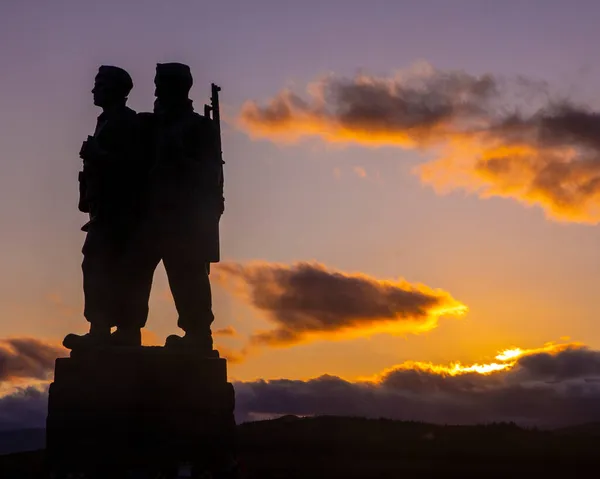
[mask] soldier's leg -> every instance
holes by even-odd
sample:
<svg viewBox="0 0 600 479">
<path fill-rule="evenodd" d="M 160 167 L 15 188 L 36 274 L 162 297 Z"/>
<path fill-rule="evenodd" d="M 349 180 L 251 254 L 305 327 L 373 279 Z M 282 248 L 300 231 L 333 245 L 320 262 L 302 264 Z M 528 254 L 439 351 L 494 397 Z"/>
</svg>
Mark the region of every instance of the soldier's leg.
<svg viewBox="0 0 600 479">
<path fill-rule="evenodd" d="M 112 342 L 132 346 L 141 344 L 141 329 L 146 325 L 149 309 L 149 301 L 155 270 L 161 259 L 159 250 L 152 238 L 144 238 L 144 240 L 134 242 L 124 255 L 121 265 L 121 271 L 119 282 L 120 305 L 115 324 L 117 329 L 112 336 Z"/>
<path fill-rule="evenodd" d="M 90 332 L 98 332 L 102 334 L 109 332 L 115 319 L 114 314 L 116 311 L 114 302 L 115 298 L 112 281 L 116 280 L 111 274 L 111 258 L 98 254 L 85 254 L 82 264 L 84 300 L 84 315 L 86 319 L 90 324 Z"/>
<path fill-rule="evenodd" d="M 82 250 L 84 257 L 82 264 L 84 299 L 84 316 L 90 324 L 90 330 L 88 334 L 81 336 L 73 334 L 68 335 L 63 342 L 64 346 L 70 349 L 93 344 L 100 344 L 109 340 L 111 328 L 114 324 L 117 302 L 115 291 L 114 263 L 116 258 L 108 235 L 103 225 L 94 225 L 88 232 Z"/>
<path fill-rule="evenodd" d="M 167 248 L 163 257 L 163 261 L 179 317 L 177 325 L 185 331 L 184 341 L 196 349 L 207 352 L 212 351 L 212 342 L 211 325 L 214 320 L 212 309 L 212 295 L 209 277 L 208 263 L 191 248 L 178 247 Z"/>
</svg>

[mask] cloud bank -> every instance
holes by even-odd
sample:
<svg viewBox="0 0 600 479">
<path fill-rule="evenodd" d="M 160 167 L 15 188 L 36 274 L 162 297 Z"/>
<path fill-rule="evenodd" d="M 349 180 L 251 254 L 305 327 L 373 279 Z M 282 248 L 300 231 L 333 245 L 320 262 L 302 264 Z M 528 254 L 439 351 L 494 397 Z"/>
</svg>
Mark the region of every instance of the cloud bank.
<svg viewBox="0 0 600 479">
<path fill-rule="evenodd" d="M 443 290 L 435 290 L 423 285 L 411 284 L 403 280 L 381 280 L 361 274 L 349 274 L 329 269 L 320 264 L 302 262 L 291 265 L 255 262 L 250 264 L 222 263 L 215 266 L 214 279 L 261 312 L 274 325 L 273 329 L 255 333 L 249 342 L 254 345 L 285 346 L 322 338 L 331 339 L 364 336 L 380 333 L 400 334 L 424 332 L 435 327 L 441 315 L 462 315 L 468 308 Z"/>
<path fill-rule="evenodd" d="M 64 348 L 46 341 L 27 337 L 0 339 L 0 391 L 11 393 L 0 396 L 0 430 L 10 430 L 34 427 L 44 427 L 47 409 L 47 385 L 53 375 L 55 358 L 67 355 Z"/>
<path fill-rule="evenodd" d="M 32 386 L 30 387 L 20 388 L 11 394 L 0 397 L 0 431 L 4 431 L 34 428 L 44 428 L 47 414 L 48 386 Z"/>
<path fill-rule="evenodd" d="M 329 75 L 311 84 L 306 95 L 301 96 L 289 90 L 280 91 L 265 106 L 251 100 L 243 105 L 240 115 L 240 124 L 251 136 L 292 143 L 308 137 L 316 137 L 328 142 L 360 144 L 366 146 L 396 146 L 433 154 L 435 159 L 420 166 L 415 171 L 423 182 L 430 185 L 440 194 L 459 189 L 485 197 L 495 196 L 511 198 L 525 205 L 541 207 L 548 218 L 558 221 L 597 224 L 600 220 L 600 113 L 566 100 L 550 101 L 545 83 L 520 78 L 505 79 L 490 75 L 477 76 L 459 71 L 442 71 L 423 64 L 388 78 L 360 74 L 350 79 Z"/>
<path fill-rule="evenodd" d="M 505 421 L 512 421 L 525 426 L 555 427 L 600 421 L 600 351 L 590 349 L 580 344 L 550 344 L 534 350 L 511 349 L 497 355 L 494 362 L 469 365 L 454 363 L 447 365 L 413 362 L 406 362 L 361 381 L 351 381 L 328 375 L 305 381 L 286 379 L 235 382 L 237 422 L 290 414 L 303 415 L 340 415 L 422 421 L 443 424 L 472 424 Z M 0 398 L 0 430 L 18 429 L 28 427 L 44 427 L 47 401 L 47 387 L 42 386 L 21 388 L 12 394 Z"/>
<path fill-rule="evenodd" d="M 303 415 L 345 415 L 375 418 L 383 417 L 401 420 L 413 420 L 445 424 L 472 424 L 505 421 L 512 421 L 525 426 L 557 427 L 600 420 L 600 352 L 576 345 L 564 345 L 526 353 L 514 360 L 497 363 L 487 372 L 481 373 L 476 370 L 491 365 L 476 365 L 477 367 L 438 366 L 420 363 L 406 363 L 386 371 L 371 380 L 352 382 L 328 375 L 306 381 L 284 379 L 241 383 L 236 384 L 238 420 L 290 414 Z"/>
</svg>

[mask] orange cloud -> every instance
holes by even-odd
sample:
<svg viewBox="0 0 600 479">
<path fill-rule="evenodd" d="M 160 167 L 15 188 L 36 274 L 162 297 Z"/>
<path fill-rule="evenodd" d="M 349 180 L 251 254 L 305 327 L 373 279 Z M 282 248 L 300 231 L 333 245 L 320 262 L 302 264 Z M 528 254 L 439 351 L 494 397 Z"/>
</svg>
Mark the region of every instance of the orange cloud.
<svg viewBox="0 0 600 479">
<path fill-rule="evenodd" d="M 380 382 L 395 371 L 414 370 L 424 371 L 444 376 L 454 376 L 474 373 L 484 375 L 493 374 L 502 371 L 507 371 L 515 367 L 521 359 L 527 356 L 546 354 L 555 355 L 567 350 L 584 348 L 584 345 L 580 343 L 553 343 L 551 342 L 539 348 L 529 349 L 523 349 L 516 347 L 499 352 L 494 358 L 498 361 L 487 363 L 476 363 L 469 365 L 464 365 L 459 362 L 453 362 L 447 365 L 437 365 L 427 362 L 408 361 L 388 369 L 370 378 L 365 378 L 365 380 Z"/>
<path fill-rule="evenodd" d="M 518 78 L 512 82 L 488 75 L 476 76 L 457 71 L 439 71 L 425 64 L 393 77 L 381 78 L 362 74 L 350 79 L 328 76 L 315 82 L 304 97 L 287 90 L 279 92 L 264 107 L 250 100 L 243 105 L 239 120 L 241 126 L 253 137 L 293 143 L 311 137 L 334 143 L 352 143 L 370 147 L 391 146 L 435 153 L 436 159 L 414 169 L 423 182 L 430 185 L 440 194 L 460 189 L 485 197 L 497 196 L 511 198 L 525 205 L 538 205 L 552 220 L 596 224 L 600 219 L 600 114 L 568 102 L 551 103 L 547 100 L 545 84 Z"/>
<path fill-rule="evenodd" d="M 269 138 L 284 142 L 296 142 L 307 137 L 317 137 L 333 143 L 353 143 L 377 147 L 385 145 L 411 148 L 437 143 L 442 137 L 459 132 L 454 121 L 457 116 L 473 115 L 479 108 L 479 104 L 494 95 L 496 84 L 491 76 L 476 78 L 460 72 L 450 72 L 441 76 L 428 65 L 418 65 L 405 75 L 401 74 L 394 78 L 381 78 L 365 75 L 358 75 L 351 79 L 328 76 L 310 85 L 307 101 L 289 90 L 280 91 L 264 108 L 250 100 L 242 106 L 239 123 L 252 136 L 258 138 Z"/>
<path fill-rule="evenodd" d="M 251 338 L 251 345 L 283 346 L 325 338 L 330 339 L 342 339 L 368 336 L 379 333 L 400 334 L 425 332 L 435 327 L 440 316 L 459 316 L 466 313 L 467 307 L 446 292 L 419 284 L 411 284 L 404 280 L 381 280 L 362 274 L 351 274 L 329 269 L 320 264 L 303 262 L 290 265 L 258 262 L 248 264 L 222 263 L 216 265 L 213 275 L 216 281 L 260 311 L 275 325 L 274 329 L 255 333 Z"/>
<path fill-rule="evenodd" d="M 600 151 L 582 147 L 570 141 L 557 145 L 547 145 L 535 138 L 542 126 L 533 129 L 530 138 L 511 144 L 511 140 L 503 136 L 503 132 L 493 132 L 465 137 L 447 142 L 444 155 L 433 161 L 416 167 L 414 171 L 424 183 L 431 185 L 439 195 L 459 189 L 476 194 L 482 198 L 501 197 L 514 199 L 527 206 L 538 206 L 543 208 L 546 217 L 555 221 L 594 224 L 600 223 Z"/>
</svg>

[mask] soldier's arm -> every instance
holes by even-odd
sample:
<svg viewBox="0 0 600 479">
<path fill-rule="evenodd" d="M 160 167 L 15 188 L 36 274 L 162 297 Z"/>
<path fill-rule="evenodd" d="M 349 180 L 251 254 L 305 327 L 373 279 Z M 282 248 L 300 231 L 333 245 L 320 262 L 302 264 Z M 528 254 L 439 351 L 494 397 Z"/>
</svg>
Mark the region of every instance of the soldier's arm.
<svg viewBox="0 0 600 479">
<path fill-rule="evenodd" d="M 80 171 L 78 175 L 79 189 L 79 197 L 78 208 L 80 212 L 86 213 L 90 213 L 90 206 L 87 200 L 87 184 L 85 176 L 83 171 Z"/>
<path fill-rule="evenodd" d="M 137 160 L 139 156 L 140 134 L 140 130 L 138 116 L 134 114 L 122 121 L 118 129 L 119 140 L 115 142 L 117 147 L 112 151 L 108 152 L 99 150 L 98 155 L 93 159 L 93 164 L 104 171 L 108 174 L 117 174 L 129 165 Z"/>
</svg>

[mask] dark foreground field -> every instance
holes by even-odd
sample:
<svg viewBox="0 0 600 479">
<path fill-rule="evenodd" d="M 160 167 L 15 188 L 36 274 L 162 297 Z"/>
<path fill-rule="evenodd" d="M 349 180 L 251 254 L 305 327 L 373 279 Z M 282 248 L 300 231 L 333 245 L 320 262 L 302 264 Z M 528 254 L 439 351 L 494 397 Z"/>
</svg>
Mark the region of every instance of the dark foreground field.
<svg viewBox="0 0 600 479">
<path fill-rule="evenodd" d="M 524 430 L 513 425 L 502 424 L 483 426 L 438 426 L 394 421 L 328 417 L 301 419 L 289 417 L 276 420 L 239 425 L 239 454 L 248 478 L 256 479 L 285 478 L 398 478 L 451 477 L 495 478 L 600 477 L 600 426 L 596 425 L 553 431 Z M 42 477 L 43 450 L 0 456 L 0 479 L 25 479 Z"/>
</svg>

